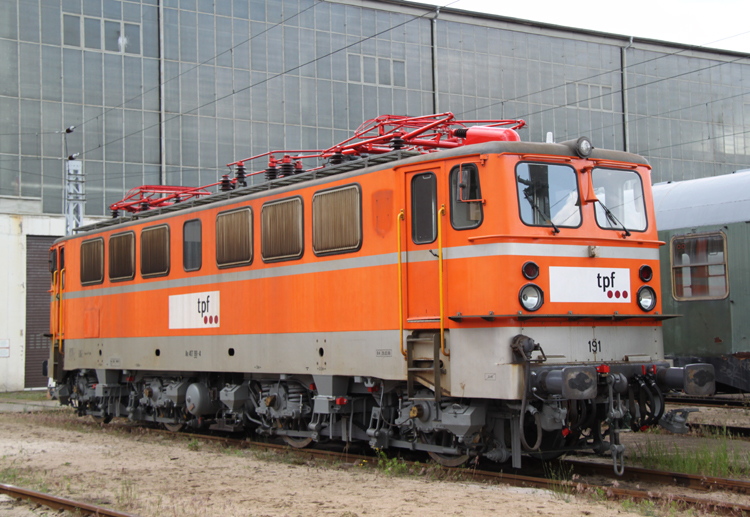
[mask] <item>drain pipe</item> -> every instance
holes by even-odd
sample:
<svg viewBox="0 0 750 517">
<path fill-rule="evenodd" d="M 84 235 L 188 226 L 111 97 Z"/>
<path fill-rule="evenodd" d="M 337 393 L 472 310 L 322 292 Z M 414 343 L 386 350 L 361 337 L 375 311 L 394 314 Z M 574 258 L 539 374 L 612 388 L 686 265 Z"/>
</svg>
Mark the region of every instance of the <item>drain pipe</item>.
<svg viewBox="0 0 750 517">
<path fill-rule="evenodd" d="M 633 37 L 631 36 L 628 45 L 624 47 L 621 47 L 621 92 L 623 112 L 623 134 L 624 152 L 630 152 L 629 131 L 628 111 L 627 82 L 626 67 L 627 69 L 627 49 L 633 45 Z"/>
</svg>

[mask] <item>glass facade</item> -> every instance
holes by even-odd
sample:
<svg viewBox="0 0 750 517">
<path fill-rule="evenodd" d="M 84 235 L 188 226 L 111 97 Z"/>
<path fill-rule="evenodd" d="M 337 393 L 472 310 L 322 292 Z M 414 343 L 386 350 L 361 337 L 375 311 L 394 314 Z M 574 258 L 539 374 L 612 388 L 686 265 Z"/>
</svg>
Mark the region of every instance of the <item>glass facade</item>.
<svg viewBox="0 0 750 517">
<path fill-rule="evenodd" d="M 452 111 L 460 118 L 524 118 L 530 125 L 520 131 L 523 140 L 543 141 L 550 130 L 557 141 L 588 135 L 597 147 L 625 149 L 625 119 L 628 149 L 646 156 L 654 167 L 654 181 L 689 179 L 727 173 L 750 165 L 750 63 L 739 55 L 690 51 L 685 48 L 637 42 L 623 53 L 626 39 L 522 25 L 490 17 L 470 17 L 443 9 L 435 24 L 427 11 L 391 3 L 372 9 L 340 2 L 308 0 L 1 0 L 0 15 L 0 197 L 39 199 L 43 213 L 62 213 L 64 156 L 80 152 L 86 179 L 86 215 L 102 215 L 131 188 L 147 184 L 200 185 L 214 182 L 227 171 L 224 164 L 272 149 L 322 149 L 346 138 L 365 120 L 387 113 L 415 115 Z M 65 144 L 59 130 L 76 125 Z M 250 167 L 257 171 L 265 166 L 260 160 Z"/>
</svg>

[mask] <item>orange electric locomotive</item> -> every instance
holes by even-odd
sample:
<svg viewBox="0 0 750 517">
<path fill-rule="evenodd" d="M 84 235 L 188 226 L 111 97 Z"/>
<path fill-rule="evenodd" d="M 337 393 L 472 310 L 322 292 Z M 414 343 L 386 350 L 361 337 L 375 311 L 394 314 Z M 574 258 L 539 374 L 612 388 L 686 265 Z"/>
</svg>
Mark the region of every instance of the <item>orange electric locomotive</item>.
<svg viewBox="0 0 750 517">
<path fill-rule="evenodd" d="M 53 339 L 49 370 L 61 402 L 75 405 L 80 414 L 106 420 L 116 416 L 162 424 L 173 430 L 188 426 L 279 435 L 296 448 L 325 440 L 368 441 L 373 447 L 424 450 L 443 465 L 458 465 L 478 455 L 519 466 L 522 453 L 548 457 L 579 448 L 611 454 L 617 471 L 622 469 L 621 429 L 639 430 L 660 422 L 678 431 L 679 419 L 664 415 L 663 391 L 678 388 L 697 395 L 713 392 L 714 372 L 707 364 L 670 369 L 663 353 L 659 293 L 658 243 L 652 207 L 649 166 L 642 156 L 593 148 L 587 138 L 561 143 L 523 143 L 515 131 L 523 121 L 456 121 L 449 113 L 422 117 L 382 116 L 363 125 L 352 138 L 324 151 L 276 151 L 231 164 L 235 177 L 224 176 L 215 188 L 142 187 L 113 207 L 114 219 L 79 229 L 78 235 L 57 240 L 51 251 Z M 245 161 L 269 159 L 265 170 L 247 175 Z"/>
</svg>

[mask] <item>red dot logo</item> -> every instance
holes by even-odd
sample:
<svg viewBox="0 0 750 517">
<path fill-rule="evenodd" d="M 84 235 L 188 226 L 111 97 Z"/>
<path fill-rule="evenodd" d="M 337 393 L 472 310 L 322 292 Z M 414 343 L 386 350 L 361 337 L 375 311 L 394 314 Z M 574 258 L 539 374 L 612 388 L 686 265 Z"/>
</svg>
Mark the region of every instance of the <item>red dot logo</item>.
<svg viewBox="0 0 750 517">
<path fill-rule="evenodd" d="M 620 291 L 615 291 L 615 297 L 619 299 L 620 297 Z"/>
<path fill-rule="evenodd" d="M 208 317 L 206 316 L 204 316 L 204 324 L 208 324 Z"/>
<path fill-rule="evenodd" d="M 214 323 L 218 325 L 219 320 L 219 316 L 218 315 L 214 317 Z"/>
<path fill-rule="evenodd" d="M 213 324 L 213 316 L 209 316 L 209 323 L 212 324 Z"/>
<path fill-rule="evenodd" d="M 624 290 L 622 294 L 623 298 L 627 299 L 628 297 L 628 293 L 629 292 L 625 291 Z"/>
<path fill-rule="evenodd" d="M 612 298 L 613 297 L 613 293 L 611 290 L 607 292 L 607 294 L 608 298 Z"/>
</svg>

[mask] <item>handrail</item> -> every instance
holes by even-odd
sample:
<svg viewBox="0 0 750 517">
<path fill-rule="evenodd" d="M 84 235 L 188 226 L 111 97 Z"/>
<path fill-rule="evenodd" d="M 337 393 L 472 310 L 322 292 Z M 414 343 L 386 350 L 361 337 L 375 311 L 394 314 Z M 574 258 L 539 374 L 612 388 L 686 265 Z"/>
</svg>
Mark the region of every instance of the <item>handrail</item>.
<svg viewBox="0 0 750 517">
<path fill-rule="evenodd" d="M 553 236 L 531 235 L 493 234 L 495 235 L 488 235 L 468 237 L 469 242 L 480 240 L 497 239 L 513 239 L 536 240 L 540 239 L 561 240 L 581 240 L 601 242 L 615 242 L 639 244 L 655 244 L 661 246 L 667 244 L 663 241 L 655 240 L 637 240 L 621 238 L 593 237 L 556 235 Z"/>
<path fill-rule="evenodd" d="M 440 314 L 440 326 L 441 348 L 442 354 L 449 358 L 450 354 L 445 348 L 444 331 L 444 311 L 443 288 L 443 258 L 442 235 L 442 218 L 446 212 L 444 203 L 442 204 L 440 209 L 438 212 L 438 225 L 439 273 L 439 292 Z M 437 372 L 438 365 L 435 365 L 436 371 Z"/>
<path fill-rule="evenodd" d="M 56 269 L 53 273 L 52 283 L 53 285 L 52 293 L 53 291 L 53 300 L 54 302 L 58 295 L 57 284 L 57 275 L 58 271 Z M 53 320 L 52 329 L 52 341 L 53 347 L 56 340 L 57 330 L 57 326 Z M 59 321 L 56 323 L 59 324 Z M 53 307 L 54 309 L 54 304 Z"/>
<path fill-rule="evenodd" d="M 405 218 L 404 213 L 404 209 L 401 209 L 397 217 L 397 233 L 398 243 L 397 247 L 398 251 L 398 291 L 399 301 L 398 299 L 399 311 L 398 317 L 399 323 L 399 330 L 400 350 L 406 361 L 407 354 L 403 346 L 403 336 L 404 332 L 403 325 L 403 304 L 402 269 L 401 228 L 401 223 Z"/>
<path fill-rule="evenodd" d="M 63 305 L 63 298 L 62 293 L 63 279 L 65 271 L 65 267 L 60 270 L 59 281 L 59 291 L 58 289 L 59 299 L 58 306 L 59 312 L 58 316 L 59 336 L 59 351 L 61 354 L 64 353 L 62 343 L 63 342 L 62 337 L 64 333 L 63 320 L 62 321 L 63 311 L 62 309 Z"/>
</svg>

